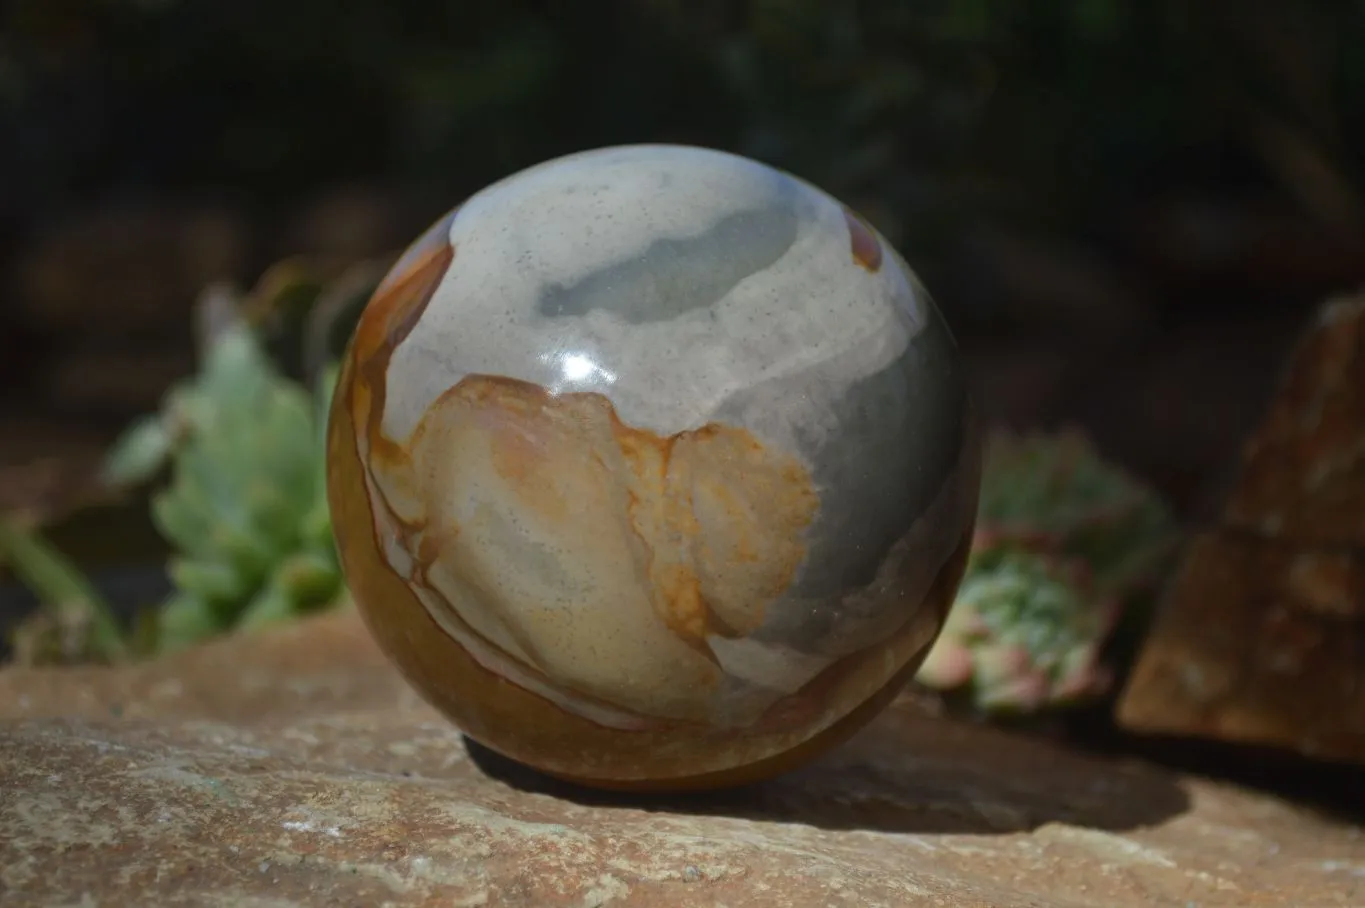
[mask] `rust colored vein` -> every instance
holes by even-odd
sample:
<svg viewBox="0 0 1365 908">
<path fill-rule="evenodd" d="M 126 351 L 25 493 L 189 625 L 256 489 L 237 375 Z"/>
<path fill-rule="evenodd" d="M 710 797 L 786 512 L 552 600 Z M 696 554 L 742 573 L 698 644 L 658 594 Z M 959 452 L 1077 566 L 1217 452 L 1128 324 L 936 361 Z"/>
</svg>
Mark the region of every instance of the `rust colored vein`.
<svg viewBox="0 0 1365 908">
<path fill-rule="evenodd" d="M 364 428 L 374 453 L 384 457 L 401 456 L 401 447 L 382 433 L 382 421 L 387 395 L 387 373 L 393 354 L 420 320 L 455 255 L 454 248 L 447 242 L 427 251 L 416 260 L 410 270 L 388 281 L 376 292 L 358 326 L 354 353 L 359 378 L 372 394 Z"/>
<path fill-rule="evenodd" d="M 387 374 L 393 354 L 414 329 L 455 257 L 455 250 L 448 240 L 449 228 L 457 213 L 457 208 L 437 222 L 407 250 L 376 289 L 357 325 L 350 355 L 356 374 L 348 388 L 345 403 L 352 412 L 356 435 L 351 439 L 363 470 L 370 470 L 359 446 L 359 433 L 364 433 L 369 444 L 369 456 L 391 463 L 403 463 L 407 456 L 402 446 L 385 436 L 381 427 L 387 398 Z M 401 528 L 401 540 L 407 548 L 424 527 L 408 525 L 399 519 L 381 488 L 374 487 L 375 505 L 387 511 L 393 525 Z M 382 540 L 375 539 L 378 550 L 383 551 Z"/>
<path fill-rule="evenodd" d="M 439 243 L 410 251 L 411 265 L 407 271 L 390 275 L 377 290 L 358 325 L 354 353 L 357 371 L 357 383 L 369 391 L 362 419 L 357 420 L 358 431 L 366 432 L 370 457 L 392 464 L 402 463 L 408 457 L 403 447 L 383 433 L 382 423 L 387 397 L 387 374 L 393 354 L 416 326 L 454 258 L 454 248 L 442 238 Z M 412 537 L 423 529 L 395 520 L 396 525 L 403 527 L 403 543 L 410 546 Z M 383 505 L 393 517 L 394 512 L 389 502 L 384 500 Z M 375 493 L 383 499 L 383 491 L 376 487 Z"/>
<path fill-rule="evenodd" d="M 874 273 L 880 269 L 883 259 L 883 252 L 881 244 L 873 231 L 859 215 L 848 208 L 844 208 L 844 216 L 850 232 L 851 253 L 854 261 L 867 270 Z"/>
</svg>

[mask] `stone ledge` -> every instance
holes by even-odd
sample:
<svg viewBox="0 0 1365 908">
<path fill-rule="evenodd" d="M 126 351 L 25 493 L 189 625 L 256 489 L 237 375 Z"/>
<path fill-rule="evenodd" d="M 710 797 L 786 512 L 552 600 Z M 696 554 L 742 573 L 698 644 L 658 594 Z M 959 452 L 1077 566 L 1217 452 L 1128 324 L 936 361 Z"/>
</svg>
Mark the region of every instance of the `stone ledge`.
<svg viewBox="0 0 1365 908">
<path fill-rule="evenodd" d="M 224 640 L 162 662 L 122 669 L 0 671 L 0 767 L 0 902 L 8 906 L 198 904 L 236 905 L 743 906 L 1148 906 L 1365 905 L 1365 833 L 1264 796 L 1134 763 L 1102 760 L 994 729 L 932 717 L 906 697 L 854 740 L 808 769 L 744 792 L 663 801 L 528 788 L 477 751 L 408 689 L 373 646 L 353 611 L 347 610 L 262 636 Z"/>
</svg>

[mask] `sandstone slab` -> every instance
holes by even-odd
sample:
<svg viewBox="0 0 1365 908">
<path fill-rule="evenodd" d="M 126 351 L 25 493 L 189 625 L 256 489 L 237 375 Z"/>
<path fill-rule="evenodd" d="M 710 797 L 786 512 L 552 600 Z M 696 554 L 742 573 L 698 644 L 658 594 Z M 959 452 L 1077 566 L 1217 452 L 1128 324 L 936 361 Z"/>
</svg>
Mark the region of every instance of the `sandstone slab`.
<svg viewBox="0 0 1365 908">
<path fill-rule="evenodd" d="M 378 652 L 351 609 L 262 636 L 224 640 L 168 660 L 138 667 L 0 671 L 0 903 L 9 908 L 64 905 L 403 906 L 969 906 L 1075 908 L 1141 906 L 1317 906 L 1365 904 L 1365 831 L 1272 798 L 1146 766 L 1081 756 L 1044 742 L 938 718 L 904 698 L 852 742 L 805 770 L 746 791 L 668 801 L 595 795 L 546 783 L 469 747 L 456 731 L 409 690 Z"/>
<path fill-rule="evenodd" d="M 1248 440 L 1219 523 L 1193 539 L 1143 648 L 1120 703 L 1119 718 L 1126 727 L 1139 732 L 1195 736 L 1275 747 L 1312 757 L 1365 765 L 1365 295 L 1326 303 L 1294 349 L 1261 424 Z"/>
</svg>

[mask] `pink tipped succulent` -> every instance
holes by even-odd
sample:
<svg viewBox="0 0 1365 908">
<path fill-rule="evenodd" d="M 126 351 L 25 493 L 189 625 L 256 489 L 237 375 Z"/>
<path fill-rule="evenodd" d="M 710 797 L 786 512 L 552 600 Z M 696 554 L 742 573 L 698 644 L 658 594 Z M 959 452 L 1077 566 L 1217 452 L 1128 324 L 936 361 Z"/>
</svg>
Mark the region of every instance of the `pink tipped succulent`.
<svg viewBox="0 0 1365 908">
<path fill-rule="evenodd" d="M 994 435 L 988 445 L 977 533 L 967 571 L 945 626 L 917 676 L 917 681 L 984 715 L 1030 714 L 1095 700 L 1108 693 L 1115 671 L 1102 657 L 1121 622 L 1159 579 L 1175 540 L 1171 518 L 1157 496 L 1103 460 L 1082 435 L 1067 432 L 1052 436 Z"/>
</svg>

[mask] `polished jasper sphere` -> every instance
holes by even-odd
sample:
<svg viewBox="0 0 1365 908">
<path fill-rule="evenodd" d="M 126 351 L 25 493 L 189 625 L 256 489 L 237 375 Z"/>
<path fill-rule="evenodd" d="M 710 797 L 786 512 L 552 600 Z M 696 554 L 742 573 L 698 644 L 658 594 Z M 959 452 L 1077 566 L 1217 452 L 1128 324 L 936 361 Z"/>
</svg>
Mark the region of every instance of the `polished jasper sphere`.
<svg viewBox="0 0 1365 908">
<path fill-rule="evenodd" d="M 532 167 L 480 191 L 433 226 L 402 256 L 368 302 L 344 360 L 329 429 L 329 493 L 344 570 L 367 626 L 408 680 L 474 740 L 547 774 L 605 788 L 679 789 L 739 784 L 785 771 L 848 736 L 885 706 L 915 671 L 941 627 L 968 554 L 980 477 L 979 438 L 958 351 L 943 319 L 902 258 L 860 216 L 806 182 L 741 156 L 690 147 L 632 146 L 583 152 Z"/>
</svg>

